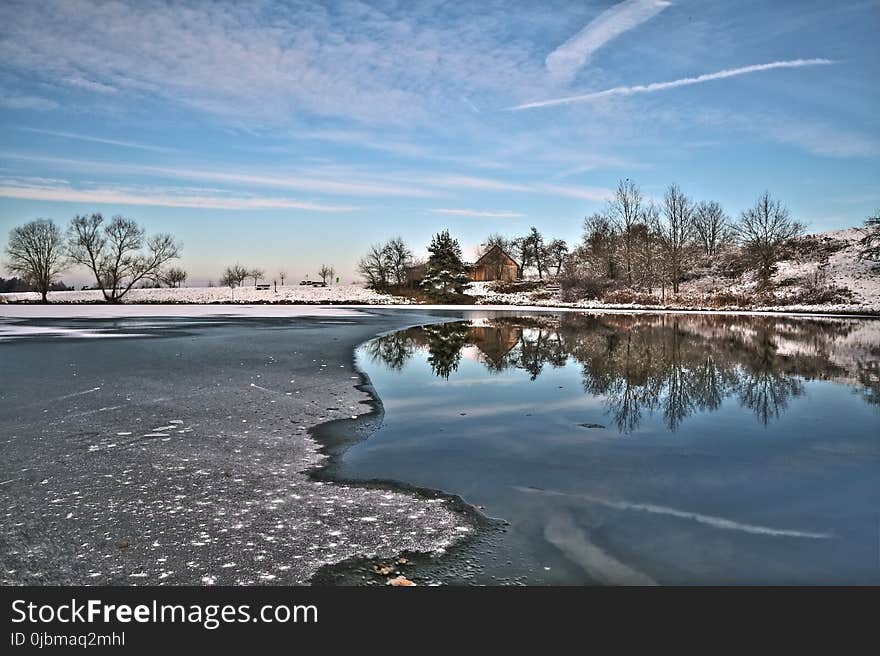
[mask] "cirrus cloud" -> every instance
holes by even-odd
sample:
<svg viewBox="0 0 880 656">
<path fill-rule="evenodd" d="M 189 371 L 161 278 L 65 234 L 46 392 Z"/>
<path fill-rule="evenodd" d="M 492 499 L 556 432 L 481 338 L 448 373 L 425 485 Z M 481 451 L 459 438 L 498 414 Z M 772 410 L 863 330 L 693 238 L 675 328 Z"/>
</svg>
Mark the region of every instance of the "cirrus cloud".
<svg viewBox="0 0 880 656">
<path fill-rule="evenodd" d="M 527 216 L 524 214 L 510 211 L 498 210 L 483 210 L 452 208 L 437 208 L 428 210 L 433 213 L 452 216 L 465 216 L 483 218 L 521 218 Z"/>
</svg>

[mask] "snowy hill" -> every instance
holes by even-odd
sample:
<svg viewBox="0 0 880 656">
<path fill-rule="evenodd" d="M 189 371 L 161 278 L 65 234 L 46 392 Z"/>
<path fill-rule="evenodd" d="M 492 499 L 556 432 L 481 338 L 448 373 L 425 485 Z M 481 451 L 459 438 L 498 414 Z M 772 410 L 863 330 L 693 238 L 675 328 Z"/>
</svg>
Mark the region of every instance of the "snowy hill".
<svg viewBox="0 0 880 656">
<path fill-rule="evenodd" d="M 700 309 L 865 313 L 880 314 L 880 265 L 859 259 L 859 243 L 863 235 L 857 228 L 807 235 L 792 249 L 787 258 L 779 263 L 769 291 L 760 291 L 755 272 L 731 273 L 730 261 L 722 258 L 695 268 L 690 276 L 681 285 L 681 292 L 675 296 L 655 290 L 651 294 L 620 290 L 611 291 L 602 299 L 582 299 L 563 301 L 560 292 L 551 285 L 524 284 L 522 290 L 494 283 L 476 283 L 469 293 L 478 297 L 480 303 L 495 304 L 558 306 L 562 307 Z"/>
</svg>

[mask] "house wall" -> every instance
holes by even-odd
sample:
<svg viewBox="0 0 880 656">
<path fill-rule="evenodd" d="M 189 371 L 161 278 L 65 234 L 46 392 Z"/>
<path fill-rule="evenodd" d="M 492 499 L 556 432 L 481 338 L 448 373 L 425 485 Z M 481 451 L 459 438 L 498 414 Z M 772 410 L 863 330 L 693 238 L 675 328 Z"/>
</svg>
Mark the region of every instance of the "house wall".
<svg viewBox="0 0 880 656">
<path fill-rule="evenodd" d="M 477 282 L 500 280 L 508 282 L 515 281 L 517 274 L 517 269 L 516 265 L 511 265 L 505 264 L 501 269 L 501 275 L 497 277 L 498 267 L 494 265 L 478 265 L 472 268 L 471 273 L 472 280 Z"/>
</svg>

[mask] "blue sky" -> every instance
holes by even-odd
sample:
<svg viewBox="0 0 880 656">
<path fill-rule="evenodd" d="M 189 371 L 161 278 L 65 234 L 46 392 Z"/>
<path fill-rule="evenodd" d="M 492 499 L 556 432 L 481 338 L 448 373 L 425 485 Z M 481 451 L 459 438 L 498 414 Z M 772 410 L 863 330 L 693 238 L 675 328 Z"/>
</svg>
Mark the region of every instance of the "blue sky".
<svg viewBox="0 0 880 656">
<path fill-rule="evenodd" d="M 601 208 L 619 178 L 633 177 L 648 196 L 660 197 L 671 181 L 695 199 L 716 199 L 734 217 L 767 188 L 814 231 L 857 225 L 880 204 L 880 13 L 878 2 L 654 0 L 541 2 L 186 2 L 4 1 L 0 12 L 0 234 L 29 219 L 48 216 L 65 225 L 75 213 L 123 214 L 140 220 L 150 231 L 171 231 L 184 242 L 184 264 L 194 282 L 214 278 L 232 261 L 302 277 L 328 262 L 351 281 L 355 262 L 370 242 L 401 234 L 420 254 L 434 232 L 448 227 L 469 254 L 491 232 L 519 235 L 535 224 L 549 237 L 578 240 L 583 217 Z"/>
</svg>

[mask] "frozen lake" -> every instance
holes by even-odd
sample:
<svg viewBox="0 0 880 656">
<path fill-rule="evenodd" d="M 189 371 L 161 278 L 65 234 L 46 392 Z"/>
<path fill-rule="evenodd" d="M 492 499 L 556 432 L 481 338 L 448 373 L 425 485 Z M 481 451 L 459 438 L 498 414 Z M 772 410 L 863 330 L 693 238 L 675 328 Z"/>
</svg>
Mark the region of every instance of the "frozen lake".
<svg viewBox="0 0 880 656">
<path fill-rule="evenodd" d="M 358 348 L 357 363 L 369 376 L 386 412 L 381 429 L 343 455 L 341 474 L 356 479 L 391 479 L 456 494 L 511 526 L 491 549 L 478 550 L 478 582 L 512 581 L 559 584 L 880 584 L 880 323 L 861 319 L 699 315 L 571 315 L 482 318 L 418 327 L 377 337 Z"/>
</svg>

